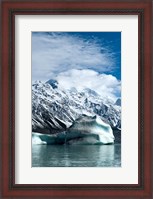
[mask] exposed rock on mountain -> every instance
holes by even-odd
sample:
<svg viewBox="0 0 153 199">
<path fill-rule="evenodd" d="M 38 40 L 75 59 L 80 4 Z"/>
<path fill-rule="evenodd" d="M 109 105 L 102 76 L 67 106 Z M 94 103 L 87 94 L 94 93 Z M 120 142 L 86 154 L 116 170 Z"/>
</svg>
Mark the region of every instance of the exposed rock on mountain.
<svg viewBox="0 0 153 199">
<path fill-rule="evenodd" d="M 87 88 L 79 92 L 74 88 L 67 90 L 58 87 L 58 82 L 55 80 L 49 80 L 48 83 L 43 83 L 40 81 L 36 81 L 32 86 L 32 132 L 49 133 L 54 134 L 60 132 L 62 132 L 69 128 L 77 118 L 81 117 L 84 114 L 88 116 L 93 116 L 98 115 L 104 122 L 108 124 L 113 128 L 121 128 L 121 107 L 113 102 L 107 98 L 103 99 L 101 96 L 91 89 Z"/>
<path fill-rule="evenodd" d="M 121 100 L 122 99 L 118 98 L 115 103 L 115 105 L 120 106 L 121 106 Z"/>
</svg>

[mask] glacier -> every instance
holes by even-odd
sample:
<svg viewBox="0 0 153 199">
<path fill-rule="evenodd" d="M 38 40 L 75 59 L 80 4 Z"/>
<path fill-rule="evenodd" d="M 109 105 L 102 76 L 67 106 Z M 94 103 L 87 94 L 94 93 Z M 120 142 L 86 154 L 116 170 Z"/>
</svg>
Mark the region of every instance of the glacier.
<svg viewBox="0 0 153 199">
<path fill-rule="evenodd" d="M 96 116 L 97 115 L 93 116 L 82 115 L 82 116 L 75 120 L 71 126 L 65 131 L 57 133 L 51 134 L 46 134 L 33 132 L 32 135 L 32 144 L 113 144 L 115 139 L 113 133 L 111 126 L 103 121 L 102 121 L 100 117 Z"/>
</svg>

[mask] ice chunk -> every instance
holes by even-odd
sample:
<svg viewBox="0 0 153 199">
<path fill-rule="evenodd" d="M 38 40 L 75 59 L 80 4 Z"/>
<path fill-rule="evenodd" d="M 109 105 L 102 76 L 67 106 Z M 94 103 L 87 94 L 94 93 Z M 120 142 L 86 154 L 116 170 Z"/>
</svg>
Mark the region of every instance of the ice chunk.
<svg viewBox="0 0 153 199">
<path fill-rule="evenodd" d="M 41 140 L 40 135 L 42 134 L 37 133 L 33 133 L 32 136 L 32 144 L 35 145 L 48 144 L 46 142 Z"/>
<path fill-rule="evenodd" d="M 56 144 L 63 144 L 65 143 L 65 139 L 66 137 L 65 132 L 61 132 L 56 134 L 45 134 L 33 132 L 32 135 L 32 144 L 51 144 L 49 145 Z"/>
<path fill-rule="evenodd" d="M 114 137 L 113 132 L 109 124 L 107 124 L 100 119 L 100 117 L 96 116 L 93 117 L 84 115 L 83 116 L 76 120 L 73 124 L 69 129 L 67 133 L 67 140 L 70 144 L 74 143 L 85 144 L 110 144 L 114 143 Z"/>
<path fill-rule="evenodd" d="M 100 119 L 100 117 L 94 116 L 95 117 L 84 115 L 81 116 L 83 117 L 78 118 L 73 124 L 67 131 L 61 132 L 54 134 L 49 134 L 33 133 L 32 136 L 32 143 L 35 144 L 110 144 L 114 143 L 114 136 L 111 128 L 109 124 L 107 124 Z"/>
</svg>

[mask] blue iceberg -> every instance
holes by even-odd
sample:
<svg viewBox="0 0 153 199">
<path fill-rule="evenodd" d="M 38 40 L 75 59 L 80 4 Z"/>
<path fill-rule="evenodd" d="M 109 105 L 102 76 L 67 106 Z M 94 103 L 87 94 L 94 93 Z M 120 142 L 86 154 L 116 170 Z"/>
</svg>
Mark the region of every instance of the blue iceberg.
<svg viewBox="0 0 153 199">
<path fill-rule="evenodd" d="M 61 132 L 54 134 L 46 134 L 36 133 L 32 133 L 32 143 L 35 144 L 113 144 L 115 139 L 113 133 L 111 126 L 103 121 L 102 121 L 100 117 L 96 116 L 92 117 L 93 116 L 82 115 L 80 118 L 76 119 L 74 123 L 70 127 L 67 131 Z"/>
</svg>

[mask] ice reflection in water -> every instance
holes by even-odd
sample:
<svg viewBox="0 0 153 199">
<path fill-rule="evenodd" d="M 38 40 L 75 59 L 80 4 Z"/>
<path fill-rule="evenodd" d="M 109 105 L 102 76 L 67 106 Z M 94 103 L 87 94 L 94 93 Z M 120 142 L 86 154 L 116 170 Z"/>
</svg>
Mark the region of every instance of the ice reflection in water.
<svg viewBox="0 0 153 199">
<path fill-rule="evenodd" d="M 121 145 L 119 144 L 115 144 L 113 145 L 33 145 L 32 148 L 32 166 L 35 167 L 120 167 L 121 165 Z"/>
</svg>

